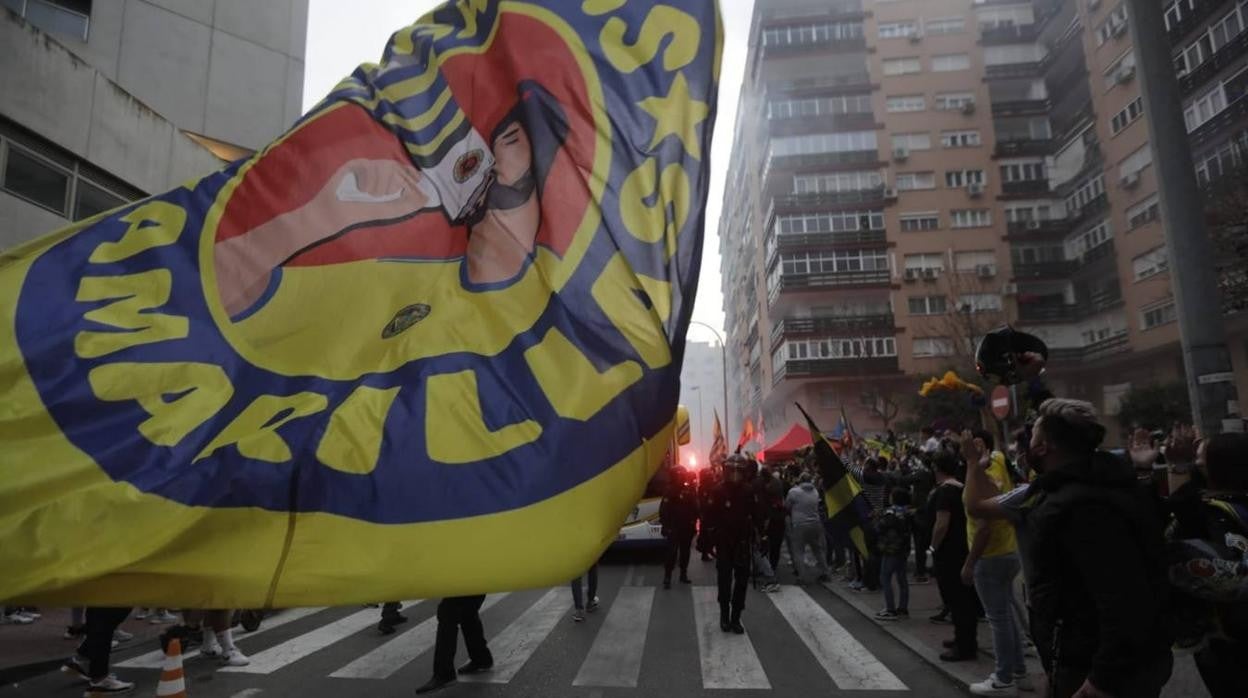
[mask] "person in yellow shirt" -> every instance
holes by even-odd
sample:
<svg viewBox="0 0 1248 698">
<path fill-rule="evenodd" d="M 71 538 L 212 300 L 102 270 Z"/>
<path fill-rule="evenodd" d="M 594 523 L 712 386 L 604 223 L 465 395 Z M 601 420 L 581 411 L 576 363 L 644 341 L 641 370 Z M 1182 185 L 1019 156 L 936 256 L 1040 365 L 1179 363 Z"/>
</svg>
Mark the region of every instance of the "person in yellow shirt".
<svg viewBox="0 0 1248 698">
<path fill-rule="evenodd" d="M 983 604 L 992 633 L 995 662 L 994 673 L 983 681 L 969 686 L 972 694 L 991 696 L 1015 695 L 1028 681 L 1024 658 L 1022 634 L 1014 614 L 1014 581 L 1021 570 L 1014 527 L 1007 521 L 988 521 L 971 517 L 968 512 L 967 534 L 970 551 L 962 570 L 962 581 L 968 585 L 973 584 Z M 994 437 L 984 429 L 963 433 L 963 441 L 977 442 L 974 448 L 963 448 L 965 454 L 983 454 L 982 458 L 988 460 L 986 471 L 998 494 L 1011 491 L 1014 487 L 1003 452 L 994 449 Z"/>
</svg>

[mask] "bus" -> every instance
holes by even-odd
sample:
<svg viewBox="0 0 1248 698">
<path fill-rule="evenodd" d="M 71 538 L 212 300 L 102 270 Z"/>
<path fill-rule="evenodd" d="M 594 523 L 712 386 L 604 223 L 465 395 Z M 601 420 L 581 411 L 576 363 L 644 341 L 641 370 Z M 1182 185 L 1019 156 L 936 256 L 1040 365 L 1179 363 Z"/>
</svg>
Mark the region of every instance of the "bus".
<svg viewBox="0 0 1248 698">
<path fill-rule="evenodd" d="M 667 544 L 661 533 L 660 506 L 673 468 L 680 463 L 680 447 L 690 443 L 690 429 L 688 409 L 681 404 L 677 409 L 675 434 L 661 465 L 649 482 L 641 499 L 634 507 L 624 523 L 613 546 L 628 547 L 638 547 L 661 546 Z M 688 454 L 692 458 L 697 458 L 692 454 Z"/>
</svg>

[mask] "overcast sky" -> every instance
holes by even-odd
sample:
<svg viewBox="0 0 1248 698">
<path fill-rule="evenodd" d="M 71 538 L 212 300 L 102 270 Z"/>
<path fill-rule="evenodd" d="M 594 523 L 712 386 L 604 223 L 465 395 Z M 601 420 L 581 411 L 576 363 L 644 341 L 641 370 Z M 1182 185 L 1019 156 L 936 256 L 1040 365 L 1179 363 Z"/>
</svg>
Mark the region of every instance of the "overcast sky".
<svg viewBox="0 0 1248 698">
<path fill-rule="evenodd" d="M 395 30 L 410 23 L 440 2 L 433 0 L 311 0 L 304 89 L 304 109 L 315 104 L 343 77 L 362 62 L 377 61 L 388 38 Z M 729 158 L 739 90 L 742 79 L 753 0 L 721 0 L 726 36 L 720 87 L 718 122 L 713 142 L 711 164 L 713 169 L 706 221 L 704 256 L 694 318 L 723 331 L 723 317 L 720 287 L 717 227 L 722 203 L 725 174 Z M 706 341 L 710 339 L 705 329 L 692 326 L 689 335 L 690 340 Z"/>
</svg>

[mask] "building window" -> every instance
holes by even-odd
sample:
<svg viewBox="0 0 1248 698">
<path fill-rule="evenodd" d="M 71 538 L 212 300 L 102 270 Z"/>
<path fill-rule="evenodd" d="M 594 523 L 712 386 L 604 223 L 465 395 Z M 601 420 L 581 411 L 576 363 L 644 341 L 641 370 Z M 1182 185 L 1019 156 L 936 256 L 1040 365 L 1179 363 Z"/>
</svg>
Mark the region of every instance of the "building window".
<svg viewBox="0 0 1248 698">
<path fill-rule="evenodd" d="M 30 152 L 13 145 L 9 145 L 2 179 L 0 183 L 6 191 L 67 218 L 69 217 L 68 198 L 71 176 L 69 172 Z"/>
<path fill-rule="evenodd" d="M 1192 102 L 1184 111 L 1185 124 L 1189 133 L 1210 120 L 1227 107 L 1227 103 L 1224 86 L 1220 83 Z"/>
<path fill-rule="evenodd" d="M 975 97 L 973 93 L 965 92 L 959 92 L 955 93 L 939 93 L 935 95 L 934 102 L 934 108 L 938 110 L 960 110 L 967 106 L 975 104 Z"/>
<path fill-rule="evenodd" d="M 947 337 L 916 337 L 913 346 L 913 354 L 915 358 L 952 356 L 954 352 L 954 344 L 952 339 Z"/>
<path fill-rule="evenodd" d="M 0 0 L 0 5 L 6 6 L 35 26 L 47 32 L 70 37 L 85 42 L 88 37 L 92 4 L 92 0 Z"/>
<path fill-rule="evenodd" d="M 940 35 L 961 33 L 965 31 L 965 21 L 963 17 L 950 17 L 948 18 L 942 18 L 930 19 L 925 22 L 925 30 L 928 35 Z"/>
<path fill-rule="evenodd" d="M 1175 304 L 1173 300 L 1167 300 L 1155 306 L 1141 310 L 1142 330 L 1148 330 L 1173 322 L 1177 319 L 1176 308 Z"/>
<path fill-rule="evenodd" d="M 1239 166 L 1242 161 L 1241 148 L 1234 140 L 1224 144 L 1212 153 L 1202 158 L 1197 157 L 1196 168 L 1197 181 L 1202 185 L 1206 185 L 1222 176 L 1227 172 Z"/>
<path fill-rule="evenodd" d="M 1001 296 L 989 293 L 960 294 L 958 301 L 958 312 L 976 313 L 994 311 L 999 311 L 1003 308 Z"/>
<path fill-rule="evenodd" d="M 776 138 L 771 141 L 771 156 L 779 156 L 877 150 L 876 131 L 866 131 L 844 132 L 821 134 L 813 134 Z"/>
<path fill-rule="evenodd" d="M 980 146 L 982 143 L 979 130 L 959 130 L 957 131 L 944 131 L 941 135 L 941 143 L 943 147 L 949 148 L 972 147 Z"/>
<path fill-rule="evenodd" d="M 1014 223 L 1033 221 L 1044 221 L 1052 219 L 1052 208 L 1050 204 L 1044 203 L 1024 203 L 1020 204 L 1011 204 L 1006 207 L 1005 211 L 1007 221 Z"/>
<path fill-rule="evenodd" d="M 1133 50 L 1129 50 L 1110 64 L 1103 72 L 1103 86 L 1106 91 L 1113 89 L 1116 85 L 1124 83 L 1133 75 L 1136 65 L 1136 58 Z"/>
<path fill-rule="evenodd" d="M 904 57 L 900 58 L 884 59 L 883 64 L 883 74 L 887 76 L 894 76 L 908 74 L 915 74 L 921 72 L 921 62 L 919 57 Z"/>
<path fill-rule="evenodd" d="M 16 126 L 10 127 L 0 119 L 0 189 L 70 220 L 80 220 L 120 206 L 143 197 L 143 193 L 110 177 L 106 174 L 68 154 L 61 153 L 56 146 Z"/>
<path fill-rule="evenodd" d="M 1004 182 L 1015 182 L 1045 180 L 1047 176 L 1045 165 L 1043 160 L 1023 161 L 1011 162 L 1000 165 L 1000 172 Z"/>
<path fill-rule="evenodd" d="M 1081 209 L 1092 201 L 1104 195 L 1104 176 L 1098 174 L 1082 184 L 1071 193 L 1065 200 L 1066 209 L 1069 217 L 1077 217 Z"/>
<path fill-rule="evenodd" d="M 1119 174 L 1120 178 L 1125 178 L 1137 174 L 1152 163 L 1152 149 L 1147 143 L 1119 162 Z"/>
<path fill-rule="evenodd" d="M 1135 281 L 1140 281 L 1168 270 L 1168 256 L 1164 246 L 1160 246 L 1148 252 L 1133 258 L 1132 263 Z"/>
<path fill-rule="evenodd" d="M 1080 259 L 1090 251 L 1107 243 L 1112 239 L 1112 231 L 1108 222 L 1103 221 L 1090 229 L 1066 240 L 1064 246 L 1066 259 Z"/>
<path fill-rule="evenodd" d="M 911 190 L 927 190 L 935 188 L 935 176 L 933 172 L 917 172 L 913 173 L 897 173 L 895 185 L 898 190 L 910 191 Z"/>
<path fill-rule="evenodd" d="M 1043 46 L 1036 44 L 1015 44 L 1000 46 L 989 46 L 984 49 L 984 60 L 986 66 L 994 66 L 1035 63 L 1044 59 L 1046 55 L 1046 50 Z"/>
<path fill-rule="evenodd" d="M 911 232 L 930 231 L 939 229 L 940 225 L 939 216 L 938 212 L 928 212 L 926 213 L 904 213 L 899 216 L 900 227 L 903 232 Z"/>
<path fill-rule="evenodd" d="M 909 315 L 941 315 L 947 313 L 947 298 L 942 295 L 911 297 L 907 299 Z"/>
<path fill-rule="evenodd" d="M 810 175 L 794 175 L 794 193 L 798 194 L 815 193 L 827 193 L 868 190 L 879 188 L 883 185 L 883 177 L 879 171 L 848 171 L 844 172 Z"/>
<path fill-rule="evenodd" d="M 832 233 L 865 230 L 884 230 L 884 216 L 882 210 L 868 210 L 866 211 L 844 211 L 825 213 L 784 215 L 777 218 L 774 230 L 780 234 Z"/>
<path fill-rule="evenodd" d="M 769 119 L 782 119 L 809 116 L 872 113 L 870 94 L 858 94 L 800 99 L 774 99 L 769 101 L 767 107 L 767 115 Z"/>
<path fill-rule="evenodd" d="M 1116 36 L 1123 36 L 1127 28 L 1128 14 L 1126 3 L 1122 2 L 1111 11 L 1103 22 L 1096 29 L 1096 43 L 1098 47 Z"/>
<path fill-rule="evenodd" d="M 858 338 L 829 338 L 802 340 L 786 340 L 773 356 L 773 367 L 779 369 L 786 360 L 853 359 L 896 356 L 895 338 L 891 337 L 860 337 Z"/>
<path fill-rule="evenodd" d="M 906 133 L 894 134 L 892 137 L 892 145 L 894 149 L 905 149 L 913 151 L 928 150 L 931 148 L 931 138 L 929 133 L 923 132 L 917 133 Z"/>
<path fill-rule="evenodd" d="M 904 256 L 904 268 L 908 270 L 913 269 L 922 270 L 927 269 L 944 270 L 944 256 L 939 253 L 921 253 L 919 254 L 908 254 Z"/>
<path fill-rule="evenodd" d="M 1142 114 L 1142 97 L 1137 97 L 1125 107 L 1117 113 L 1111 119 L 1111 133 L 1115 135 L 1122 131 L 1129 125 L 1138 119 Z"/>
<path fill-rule="evenodd" d="M 878 26 L 878 35 L 880 39 L 903 38 L 916 35 L 918 30 L 917 22 L 913 20 L 906 20 L 902 21 L 881 23 Z"/>
<path fill-rule="evenodd" d="M 970 66 L 970 58 L 968 54 L 945 54 L 932 56 L 931 66 L 932 72 L 948 72 L 964 70 L 969 70 Z"/>
<path fill-rule="evenodd" d="M 816 23 L 765 28 L 763 32 L 763 46 L 768 47 L 814 45 L 833 41 L 863 38 L 862 23 L 846 22 L 820 22 Z"/>
<path fill-rule="evenodd" d="M 968 169 L 966 170 L 950 170 L 945 173 L 946 186 L 950 188 L 961 188 L 971 184 L 977 184 L 982 185 L 986 183 L 986 178 L 983 170 L 975 169 Z"/>
<path fill-rule="evenodd" d="M 1157 194 L 1152 194 L 1144 200 L 1127 208 L 1126 213 L 1129 229 L 1134 229 L 1151 222 L 1159 219 L 1159 200 Z"/>
<path fill-rule="evenodd" d="M 954 268 L 956 272 L 967 274 L 977 273 L 982 268 L 990 268 L 995 272 L 997 261 L 996 253 L 991 250 L 979 250 L 977 251 L 962 251 L 954 253 Z"/>
<path fill-rule="evenodd" d="M 891 113 L 910 112 L 917 112 L 924 111 L 926 107 L 925 97 L 921 95 L 892 96 L 886 99 L 886 110 Z"/>
<path fill-rule="evenodd" d="M 961 228 L 986 227 L 991 225 L 991 212 L 987 209 L 955 209 L 951 211 L 952 228 Z"/>
<path fill-rule="evenodd" d="M 1242 5 L 1236 5 L 1225 17 L 1211 24 L 1209 31 L 1213 51 L 1217 51 L 1227 44 L 1240 34 L 1244 27 L 1244 23 L 1241 16 Z"/>
<path fill-rule="evenodd" d="M 1166 6 L 1164 12 L 1164 19 L 1167 31 L 1171 30 L 1178 25 L 1182 18 L 1195 10 L 1197 0 L 1176 0 Z"/>
</svg>

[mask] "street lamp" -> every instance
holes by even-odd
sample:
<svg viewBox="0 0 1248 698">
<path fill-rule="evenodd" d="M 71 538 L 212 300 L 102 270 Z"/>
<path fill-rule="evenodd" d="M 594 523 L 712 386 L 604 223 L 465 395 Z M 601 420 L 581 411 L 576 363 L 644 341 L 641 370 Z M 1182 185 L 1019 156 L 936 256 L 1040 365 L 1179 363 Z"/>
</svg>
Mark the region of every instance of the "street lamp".
<svg viewBox="0 0 1248 698">
<path fill-rule="evenodd" d="M 723 401 L 724 417 L 726 423 L 729 418 L 728 407 L 728 395 L 726 373 L 726 343 L 723 337 L 718 330 L 706 323 L 695 320 L 691 320 L 691 324 L 698 325 L 710 330 L 721 344 L 721 358 L 722 380 Z"/>
</svg>

